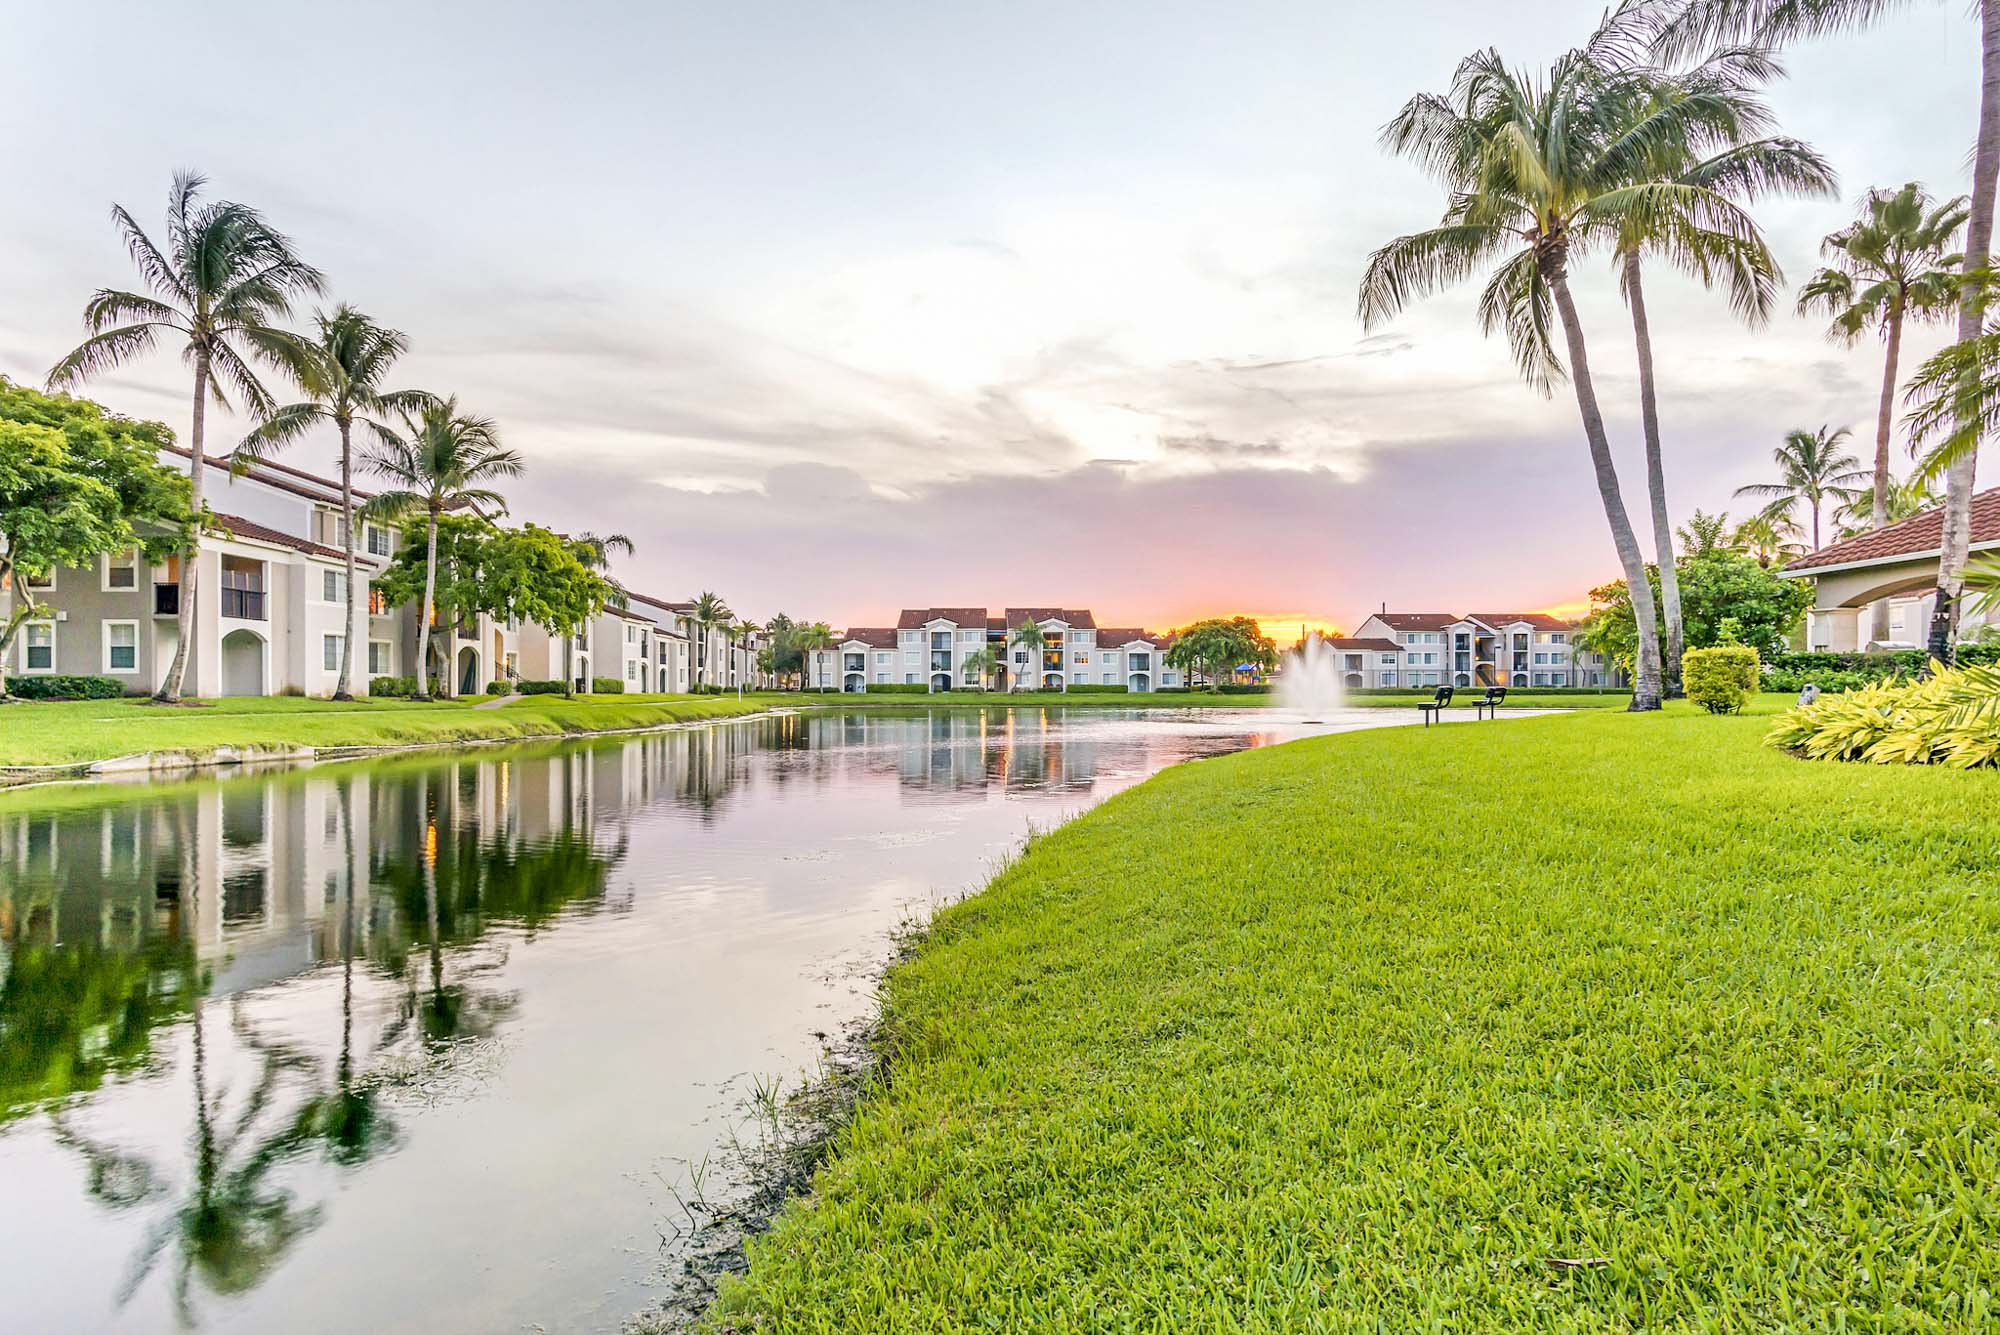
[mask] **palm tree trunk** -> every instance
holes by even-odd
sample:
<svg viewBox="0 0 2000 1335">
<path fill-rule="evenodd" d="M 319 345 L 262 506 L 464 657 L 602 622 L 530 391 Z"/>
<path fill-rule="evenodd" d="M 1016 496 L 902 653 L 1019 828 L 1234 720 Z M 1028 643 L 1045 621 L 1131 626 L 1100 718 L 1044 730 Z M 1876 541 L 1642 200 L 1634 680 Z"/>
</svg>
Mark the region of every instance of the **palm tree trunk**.
<svg viewBox="0 0 2000 1335">
<path fill-rule="evenodd" d="M 1816 494 L 1811 501 L 1813 550 L 1818 551 L 1821 545 L 1821 508 L 1820 499 Z"/>
<path fill-rule="evenodd" d="M 1996 181 L 2000 181 L 2000 0 L 1981 0 L 1982 52 L 1982 86 L 1973 184 L 1963 256 L 1963 272 L 1969 277 L 1986 267 L 1993 232 Z M 1938 583 L 1927 645 L 1932 659 L 1951 663 L 1970 540 L 1970 504 L 1976 469 L 1976 443 L 1972 443 L 1947 468 Z M 1978 287 L 1968 283 L 1961 295 L 1957 335 L 1962 343 L 1978 336 L 1982 332 L 1984 304 Z"/>
<path fill-rule="evenodd" d="M 1665 698 L 1682 697 L 1681 662 L 1684 643 L 1684 628 L 1672 529 L 1666 497 L 1649 324 L 1641 284 L 1641 257 L 1635 249 L 1624 256 L 1626 292 L 1635 332 L 1648 489 L 1656 559 L 1659 568 L 1666 636 L 1663 662 Z"/>
<path fill-rule="evenodd" d="M 1543 276 L 1550 283 L 1564 328 L 1569 354 L 1569 369 L 1606 517 L 1627 582 L 1635 617 L 1638 647 L 1632 703 L 1631 711 L 1656 710 L 1660 705 L 1660 655 L 1657 613 L 1645 563 L 1625 507 L 1588 364 L 1585 341 L 1566 277 L 1565 259 L 1560 253 L 1542 260 Z"/>
<path fill-rule="evenodd" d="M 341 417 L 339 424 L 341 447 L 341 482 L 345 569 L 344 627 L 340 664 L 333 699 L 337 701 L 352 700 L 350 681 L 354 647 L 356 554 L 355 541 L 355 520 L 352 483 L 351 422 Z"/>
<path fill-rule="evenodd" d="M 1885 368 L 1879 405 L 1871 505 L 1871 528 L 1878 529 L 1887 526 L 1890 482 L 1890 444 L 1893 432 L 1893 416 L 1904 311 L 1899 297 L 1892 305 L 1887 315 Z M 1887 599 L 1878 599 L 1871 609 L 1870 640 L 1878 643 L 1888 640 L 1890 632 L 1890 609 Z"/>
<path fill-rule="evenodd" d="M 171 704 L 180 700 L 194 626 L 194 609 L 196 593 L 196 570 L 202 530 L 199 517 L 204 508 L 205 478 L 204 432 L 205 424 L 205 402 L 210 372 L 207 353 L 198 353 L 196 357 L 190 438 L 191 509 L 197 517 L 193 539 L 183 557 L 179 580 L 176 648 L 168 670 L 153 698 Z"/>
<path fill-rule="evenodd" d="M 417 646 L 417 675 L 415 698 L 419 700 L 429 700 L 428 654 L 435 588 L 438 523 L 438 510 L 434 506 L 428 512 L 428 524 L 425 591 L 419 614 L 419 628 Z"/>
</svg>

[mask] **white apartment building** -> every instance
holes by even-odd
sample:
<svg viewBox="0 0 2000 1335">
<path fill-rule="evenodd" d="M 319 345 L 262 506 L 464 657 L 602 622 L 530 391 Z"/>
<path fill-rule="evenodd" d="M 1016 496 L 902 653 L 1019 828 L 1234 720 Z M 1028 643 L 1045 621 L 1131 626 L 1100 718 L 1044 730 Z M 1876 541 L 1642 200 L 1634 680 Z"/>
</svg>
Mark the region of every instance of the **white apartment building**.
<svg viewBox="0 0 2000 1335">
<path fill-rule="evenodd" d="M 806 672 L 808 687 L 858 693 L 873 685 L 922 686 L 933 692 L 985 686 L 1002 691 L 1116 687 L 1135 693 L 1185 685 L 1182 675 L 1163 661 L 1170 638 L 1133 627 L 1099 628 L 1090 609 L 1047 607 L 1011 607 L 992 611 L 983 607 L 904 608 L 894 627 L 853 627 L 844 632 L 837 647 L 808 654 Z M 1014 642 L 1015 630 L 1032 620 L 1045 636 L 1042 650 Z M 989 650 L 997 661 L 994 671 L 983 673 L 966 666 L 968 657 Z"/>
<path fill-rule="evenodd" d="M 1547 614 L 1528 612 L 1476 612 L 1462 615 L 1442 612 L 1390 612 L 1385 608 L 1362 621 L 1353 638 L 1328 642 L 1338 655 L 1343 682 L 1350 687 L 1590 687 L 1618 685 L 1620 675 L 1603 656 L 1575 644 L 1575 624 Z"/>
</svg>

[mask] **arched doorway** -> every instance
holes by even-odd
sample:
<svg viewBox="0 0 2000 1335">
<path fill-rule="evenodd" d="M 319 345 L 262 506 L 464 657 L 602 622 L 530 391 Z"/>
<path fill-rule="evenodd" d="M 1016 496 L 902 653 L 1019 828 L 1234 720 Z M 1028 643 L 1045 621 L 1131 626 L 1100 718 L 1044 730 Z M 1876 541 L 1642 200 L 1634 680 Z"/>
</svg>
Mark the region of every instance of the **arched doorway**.
<svg viewBox="0 0 2000 1335">
<path fill-rule="evenodd" d="M 1045 673 L 1042 680 L 1042 689 L 1053 691 L 1061 691 L 1065 689 L 1063 675 L 1059 673 Z"/>
<path fill-rule="evenodd" d="M 469 696 L 479 694 L 481 689 L 480 674 L 480 655 L 475 647 L 469 645 L 461 648 L 458 656 L 457 685 L 457 693 L 462 696 Z"/>
<path fill-rule="evenodd" d="M 266 678 L 267 645 L 262 637 L 247 628 L 230 631 L 221 641 L 221 693 L 225 696 L 261 696 L 268 693 Z"/>
<path fill-rule="evenodd" d="M 1144 693 L 1150 691 L 1150 679 L 1147 673 L 1132 673 L 1128 679 L 1127 687 L 1129 693 Z"/>
<path fill-rule="evenodd" d="M 1361 673 L 1348 673 L 1345 677 L 1344 682 L 1345 686 L 1349 688 L 1360 688 L 1364 685 Z"/>
<path fill-rule="evenodd" d="M 949 674 L 940 672 L 932 675 L 929 680 L 929 688 L 932 693 L 950 692 L 952 680 Z"/>
<path fill-rule="evenodd" d="M 849 693 L 864 693 L 866 687 L 865 676 L 861 673 L 855 672 L 846 674 L 843 683 L 843 691 Z"/>
<path fill-rule="evenodd" d="M 1455 674 L 1453 685 L 1458 688 L 1469 688 L 1471 685 L 1471 679 L 1469 675 L 1464 673 Z"/>
<path fill-rule="evenodd" d="M 576 674 L 573 684 L 574 690 L 578 693 L 586 693 L 590 690 L 591 674 L 590 657 L 587 653 L 580 650 L 576 653 L 574 670 Z"/>
</svg>

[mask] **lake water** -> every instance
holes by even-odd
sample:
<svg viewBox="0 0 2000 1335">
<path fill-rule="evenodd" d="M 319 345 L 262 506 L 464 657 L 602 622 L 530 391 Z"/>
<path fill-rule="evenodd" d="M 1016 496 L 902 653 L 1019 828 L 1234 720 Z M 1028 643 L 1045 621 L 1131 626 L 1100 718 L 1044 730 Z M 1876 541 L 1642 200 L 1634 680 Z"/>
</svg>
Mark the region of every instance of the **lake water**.
<svg viewBox="0 0 2000 1335">
<path fill-rule="evenodd" d="M 1176 763 L 1315 733 L 1408 720 L 1357 710 L 1312 725 L 1267 711 L 854 711 L 781 716 L 623 739 L 530 746 L 111 791 L 53 789 L 0 811 L 0 1327 L 10 1332 L 612 1332 L 658 1296 L 676 1204 L 746 1113 L 754 1085 L 807 1073 L 827 1036 L 864 1014 L 897 925 L 974 888 L 1020 839 Z"/>
</svg>

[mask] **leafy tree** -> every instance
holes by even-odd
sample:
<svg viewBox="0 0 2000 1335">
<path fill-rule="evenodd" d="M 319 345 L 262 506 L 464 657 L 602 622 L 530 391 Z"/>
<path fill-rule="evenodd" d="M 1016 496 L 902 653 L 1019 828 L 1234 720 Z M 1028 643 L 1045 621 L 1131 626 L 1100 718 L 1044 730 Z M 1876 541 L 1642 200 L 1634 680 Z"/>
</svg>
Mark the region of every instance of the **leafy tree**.
<svg viewBox="0 0 2000 1335">
<path fill-rule="evenodd" d="M 1180 630 L 1165 656 L 1166 664 L 1191 675 L 1199 672 L 1213 688 L 1243 663 L 1268 668 L 1276 665 L 1277 654 L 1274 642 L 1262 632 L 1258 622 L 1251 618 L 1239 616 L 1232 618 L 1203 620 Z"/>
<path fill-rule="evenodd" d="M 1780 476 L 1779 482 L 1750 484 L 1738 488 L 1735 495 L 1769 498 L 1763 512 L 1768 518 L 1790 520 L 1798 504 L 1805 503 L 1810 511 L 1812 549 L 1822 546 L 1821 524 L 1822 510 L 1826 501 L 1849 502 L 1867 478 L 1855 456 L 1841 451 L 1852 432 L 1847 428 L 1831 429 L 1824 425 L 1816 431 L 1795 428 L 1772 453 Z"/>
<path fill-rule="evenodd" d="M 154 295 L 102 288 L 85 304 L 84 321 L 90 336 L 49 371 L 50 389 L 70 388 L 152 351 L 163 336 L 180 343 L 183 359 L 193 370 L 190 454 L 191 510 L 205 512 L 205 407 L 211 398 L 226 410 L 225 386 L 255 412 L 269 412 L 273 402 L 251 367 L 251 359 L 279 367 L 295 367 L 303 358 L 299 339 L 273 322 L 289 314 L 294 298 L 322 290 L 322 275 L 296 257 L 289 241 L 252 208 L 228 201 L 202 204 L 197 200 L 206 178 L 186 170 L 175 175 L 169 194 L 165 251 L 158 247 L 120 205 L 111 213 L 131 258 Z M 177 647 L 156 695 L 165 702 L 179 699 L 193 632 L 197 568 L 191 544 L 182 565 Z"/>
<path fill-rule="evenodd" d="M 426 580 L 418 615 L 417 699 L 429 699 L 429 636 L 436 608 L 436 549 L 439 521 L 449 511 L 469 507 L 504 509 L 504 498 L 484 484 L 521 473 L 520 455 L 500 445 L 497 427 L 491 419 L 461 414 L 456 398 L 428 398 L 422 405 L 400 411 L 401 431 L 383 430 L 368 465 L 390 481 L 392 488 L 371 500 L 365 513 L 398 524 L 420 514 L 425 517 L 427 536 Z"/>
<path fill-rule="evenodd" d="M 991 676 L 999 670 L 1002 665 L 1001 656 L 988 645 L 983 645 L 978 649 L 965 656 L 961 663 L 961 672 L 981 688 L 985 688 Z"/>
<path fill-rule="evenodd" d="M 172 437 L 165 425 L 113 416 L 91 401 L 43 394 L 0 377 L 0 590 L 12 588 L 14 607 L 0 626 L 0 699 L 6 699 L 5 665 L 19 628 L 43 610 L 25 576 L 44 576 L 59 566 L 90 567 L 102 556 L 137 548 L 154 562 L 187 548 L 195 526 L 188 481 L 159 463 L 158 452 Z"/>
<path fill-rule="evenodd" d="M 719 594 L 704 590 L 692 603 L 686 619 L 697 629 L 697 639 L 694 666 L 697 684 L 706 684 L 709 640 L 711 632 L 732 622 L 734 614 Z"/>
<path fill-rule="evenodd" d="M 1815 595 L 1809 581 L 1782 577 L 1745 552 L 1719 548 L 1682 554 L 1679 562 L 1690 648 L 1706 648 L 1725 643 L 1745 643 L 1767 659 L 1782 651 L 1787 637 L 1798 628 Z M 1632 601 L 1622 580 L 1591 590 L 1593 609 L 1578 632 L 1582 644 L 1628 667 L 1637 651 L 1637 636 Z M 1649 578 L 1657 581 L 1657 571 L 1649 569 Z"/>
<path fill-rule="evenodd" d="M 1012 646 L 1027 650 L 1028 660 L 1030 689 L 1040 685 L 1044 668 L 1044 656 L 1048 639 L 1040 624 L 1032 618 L 1027 618 L 1010 633 L 1009 641 Z M 1022 690 L 1021 679 L 1022 673 L 1013 673 L 1012 690 Z"/>
<path fill-rule="evenodd" d="M 1858 536 L 1886 523 L 1896 523 L 1942 505 L 1942 499 L 1919 473 L 1899 481 L 1891 477 L 1884 504 L 1878 509 L 1873 488 L 1855 493 L 1836 510 L 1833 517 L 1838 527 L 1835 539 L 1842 540 Z M 1875 638 L 1886 638 L 1886 623 Z M 1878 610 L 1886 621 L 1886 602 Z"/>
<path fill-rule="evenodd" d="M 837 647 L 840 642 L 832 628 L 822 620 L 796 627 L 792 635 L 792 648 L 799 656 L 802 686 L 814 684 L 805 679 L 804 666 L 816 654 Z M 823 687 L 826 683 L 823 679 L 817 684 Z"/>
<path fill-rule="evenodd" d="M 796 641 L 802 627 L 787 614 L 780 612 L 773 615 L 765 625 L 769 643 L 759 656 L 759 669 L 781 678 L 798 674 L 803 687 L 804 656 Z"/>
<path fill-rule="evenodd" d="M 389 412 L 419 409 L 431 397 L 421 391 L 384 391 L 382 382 L 397 359 L 408 349 L 404 334 L 377 324 L 345 302 L 330 314 L 316 313 L 317 340 L 302 345 L 294 374 L 307 400 L 271 409 L 238 445 L 233 461 L 237 473 L 300 439 L 324 422 L 338 432 L 346 583 L 344 632 L 334 700 L 351 700 L 350 682 L 354 645 L 357 525 L 352 483 L 354 459 L 352 433 L 357 420 L 379 432 L 389 430 L 382 417 Z"/>
<path fill-rule="evenodd" d="M 1359 313 L 1370 328 L 1392 318 L 1411 302 L 1487 268 L 1492 271 L 1477 308 L 1483 330 L 1504 329 L 1522 376 L 1544 393 L 1566 375 L 1571 381 L 1603 508 L 1622 567 L 1643 601 L 1652 599 L 1644 560 L 1626 509 L 1588 361 L 1586 342 L 1569 284 L 1569 263 L 1594 245 L 1616 250 L 1630 235 L 1649 233 L 1690 208 L 1710 227 L 1747 243 L 1756 233 L 1746 214 L 1721 192 L 1659 177 L 1661 154 L 1699 139 L 1698 106 L 1674 98 L 1639 115 L 1630 88 L 1608 74 L 1591 51 L 1571 51 L 1537 81 L 1515 73 L 1490 49 L 1462 60 L 1448 94 L 1415 96 L 1390 123 L 1382 139 L 1391 150 L 1415 159 L 1441 181 L 1451 198 L 1439 226 L 1391 241 L 1372 254 L 1360 288 Z M 1661 696 L 1661 659 L 1654 610 L 1642 607 L 1632 710 L 1657 709 Z M 1555 350 L 1557 325 L 1566 345 L 1567 360 Z"/>
<path fill-rule="evenodd" d="M 1787 515 L 1760 512 L 1745 519 L 1731 532 L 1731 543 L 1753 557 L 1763 566 L 1783 565 L 1803 554 L 1806 550 L 1801 540 L 1804 531 Z"/>
<path fill-rule="evenodd" d="M 1688 556 L 1703 556 L 1723 551 L 1742 550 L 1728 526 L 1727 513 L 1711 515 L 1697 509 L 1691 514 L 1687 523 L 1678 530 L 1681 551 Z"/>
<path fill-rule="evenodd" d="M 635 550 L 635 544 L 623 533 L 601 535 L 586 531 L 573 540 L 573 552 L 586 568 L 602 575 L 609 587 L 607 598 L 611 604 L 622 607 L 627 604 L 627 594 L 623 585 L 606 574 L 614 554 L 631 555 Z M 564 694 L 573 698 L 575 690 L 574 648 L 576 640 L 584 634 L 590 618 L 587 617 L 565 633 L 565 663 Z M 589 615 L 593 618 L 605 605 L 601 602 Z M 538 620 L 536 624 L 549 624 Z"/>
</svg>

